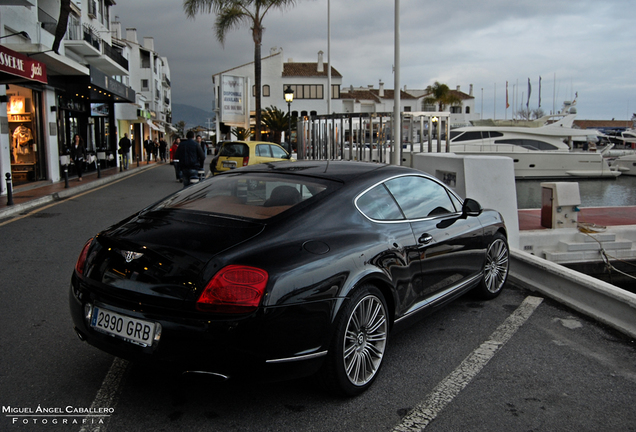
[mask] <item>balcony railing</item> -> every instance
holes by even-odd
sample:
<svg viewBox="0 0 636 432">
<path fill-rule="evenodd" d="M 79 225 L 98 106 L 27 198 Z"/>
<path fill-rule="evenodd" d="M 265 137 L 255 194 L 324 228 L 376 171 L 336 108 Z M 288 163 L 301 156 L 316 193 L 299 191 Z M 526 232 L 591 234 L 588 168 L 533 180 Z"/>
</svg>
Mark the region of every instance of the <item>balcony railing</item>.
<svg viewBox="0 0 636 432">
<path fill-rule="evenodd" d="M 106 55 L 126 70 L 129 70 L 129 64 L 127 59 L 123 57 L 121 53 L 116 50 L 110 45 L 106 43 L 103 43 L 104 53 Z"/>
<path fill-rule="evenodd" d="M 57 20 L 53 17 L 48 14 L 40 8 L 38 8 L 38 20 L 42 28 L 48 32 L 54 35 L 56 30 L 57 24 Z"/>
<path fill-rule="evenodd" d="M 87 24 L 83 24 L 83 37 L 84 41 L 85 41 L 91 45 L 96 49 L 101 52 L 101 39 L 98 34 L 91 29 Z"/>
</svg>

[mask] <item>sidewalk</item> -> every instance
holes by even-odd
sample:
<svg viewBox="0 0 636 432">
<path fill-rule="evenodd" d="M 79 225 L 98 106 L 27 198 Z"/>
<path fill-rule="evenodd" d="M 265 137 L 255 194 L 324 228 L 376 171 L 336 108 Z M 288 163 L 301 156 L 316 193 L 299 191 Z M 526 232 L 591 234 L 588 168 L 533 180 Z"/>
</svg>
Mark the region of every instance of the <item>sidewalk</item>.
<svg viewBox="0 0 636 432">
<path fill-rule="evenodd" d="M 131 175 L 152 167 L 158 164 L 153 161 L 147 164 L 142 161 L 138 168 L 135 163 L 130 165 L 128 170 L 120 172 L 118 167 L 102 169 L 100 179 L 97 172 L 84 173 L 82 182 L 78 181 L 77 177 L 68 180 L 68 188 L 65 188 L 65 181 L 56 182 L 44 181 L 25 184 L 18 186 L 13 189 L 13 205 L 7 205 L 8 197 L 5 195 L 0 196 L 0 220 L 9 217 L 16 215 L 46 204 L 72 196 Z"/>
</svg>

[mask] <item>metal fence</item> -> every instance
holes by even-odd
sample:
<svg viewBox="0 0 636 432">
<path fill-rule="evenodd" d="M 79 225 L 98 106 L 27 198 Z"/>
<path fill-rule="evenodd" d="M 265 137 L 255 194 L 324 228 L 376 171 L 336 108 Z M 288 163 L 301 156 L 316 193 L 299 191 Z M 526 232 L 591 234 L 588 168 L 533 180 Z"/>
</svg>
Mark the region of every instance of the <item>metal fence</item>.
<svg viewBox="0 0 636 432">
<path fill-rule="evenodd" d="M 390 162 L 392 119 L 391 113 L 357 113 L 355 114 L 339 114 L 316 116 L 300 119 L 297 124 L 297 149 L 298 159 L 332 159 L 370 161 L 377 162 Z"/>
<path fill-rule="evenodd" d="M 390 163 L 394 158 L 393 152 L 400 151 L 398 159 L 401 164 L 412 165 L 411 154 L 419 152 L 434 152 L 433 140 L 437 140 L 436 152 L 442 152 L 442 138 L 446 143 L 444 151 L 449 152 L 449 142 L 448 144 L 450 112 L 405 112 L 400 114 L 400 126 L 402 130 L 402 146 L 396 149 L 393 142 L 393 113 L 373 113 L 338 114 L 314 116 L 302 118 L 297 122 L 297 159 L 352 160 L 385 163 Z M 403 158 L 403 153 L 408 153 L 409 157 Z M 429 146 L 424 146 L 426 140 Z"/>
</svg>

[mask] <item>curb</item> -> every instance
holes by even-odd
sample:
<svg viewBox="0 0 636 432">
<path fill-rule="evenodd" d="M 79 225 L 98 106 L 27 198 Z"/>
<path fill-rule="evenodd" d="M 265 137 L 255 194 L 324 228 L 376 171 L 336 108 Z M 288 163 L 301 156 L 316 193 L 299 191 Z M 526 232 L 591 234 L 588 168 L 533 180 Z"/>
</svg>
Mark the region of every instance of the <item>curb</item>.
<svg viewBox="0 0 636 432">
<path fill-rule="evenodd" d="M 509 279 L 511 284 L 532 291 L 539 292 L 596 320 L 610 326 L 632 338 L 636 338 L 636 294 L 623 290 L 605 282 L 519 250 L 510 248 L 510 268 Z"/>
</svg>

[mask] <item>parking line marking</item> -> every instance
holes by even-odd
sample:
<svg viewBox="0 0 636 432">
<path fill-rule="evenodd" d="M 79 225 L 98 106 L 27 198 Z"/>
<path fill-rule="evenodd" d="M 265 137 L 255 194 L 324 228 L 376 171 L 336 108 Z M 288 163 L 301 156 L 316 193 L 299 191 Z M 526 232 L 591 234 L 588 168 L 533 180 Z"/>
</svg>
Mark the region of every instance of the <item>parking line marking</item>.
<svg viewBox="0 0 636 432">
<path fill-rule="evenodd" d="M 121 381 L 127 371 L 128 361 L 116 357 L 111 365 L 107 374 L 102 383 L 90 408 L 91 411 L 96 411 L 100 408 L 109 408 L 114 409 L 118 401 L 118 393 Z M 87 424 L 83 425 L 79 432 L 106 432 L 108 424 L 112 415 L 104 418 L 104 424 L 93 424 L 89 421 Z"/>
<path fill-rule="evenodd" d="M 393 428 L 393 432 L 412 432 L 424 430 L 437 416 L 472 380 L 494 356 L 512 337 L 516 332 L 528 319 L 542 302 L 543 298 L 528 296 L 516 310 L 491 334 L 489 339 L 483 343 L 467 357 L 459 366 L 437 385 L 427 397 L 402 419 L 401 423 Z"/>
</svg>

